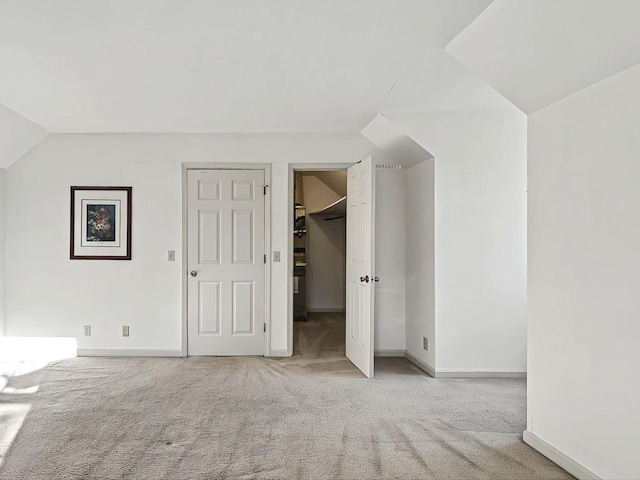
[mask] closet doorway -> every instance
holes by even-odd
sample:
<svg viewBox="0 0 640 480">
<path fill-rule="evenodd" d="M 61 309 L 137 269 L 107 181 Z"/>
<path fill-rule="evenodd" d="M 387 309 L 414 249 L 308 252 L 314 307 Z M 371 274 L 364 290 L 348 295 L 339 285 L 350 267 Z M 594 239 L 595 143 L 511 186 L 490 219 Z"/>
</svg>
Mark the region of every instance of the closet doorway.
<svg viewBox="0 0 640 480">
<path fill-rule="evenodd" d="M 308 171 L 294 170 L 293 223 L 293 352 L 295 356 L 316 357 L 345 355 L 346 262 L 347 206 L 347 169 L 328 171 Z"/>
</svg>

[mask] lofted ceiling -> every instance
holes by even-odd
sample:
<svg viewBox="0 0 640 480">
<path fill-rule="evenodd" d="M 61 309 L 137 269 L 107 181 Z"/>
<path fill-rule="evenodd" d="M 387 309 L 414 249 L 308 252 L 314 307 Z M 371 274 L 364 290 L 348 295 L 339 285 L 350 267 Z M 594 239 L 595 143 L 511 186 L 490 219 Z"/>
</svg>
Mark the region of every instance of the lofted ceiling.
<svg viewBox="0 0 640 480">
<path fill-rule="evenodd" d="M 389 121 L 377 113 L 420 112 L 532 112 L 640 62 L 639 0 L 365 0 L 0 0 L 0 167 L 7 167 L 51 132 L 271 133 L 365 132 L 385 145 L 406 145 L 402 132 L 390 136 Z"/>
<path fill-rule="evenodd" d="M 495 0 L 481 15 L 458 35 L 447 47 L 447 51 L 480 76 L 526 113 L 531 113 L 594 83 L 619 72 L 640 62 L 640 0 Z"/>
<path fill-rule="evenodd" d="M 34 146 L 36 145 L 50 133 L 45 129 L 15 112 L 0 104 L 0 168 L 6 168 L 22 156 Z"/>
<path fill-rule="evenodd" d="M 359 132 L 379 111 L 514 109 L 510 103 L 443 50 L 446 45 L 490 4 L 489 0 L 47 0 L 0 0 L 0 103 L 52 132 Z"/>
</svg>

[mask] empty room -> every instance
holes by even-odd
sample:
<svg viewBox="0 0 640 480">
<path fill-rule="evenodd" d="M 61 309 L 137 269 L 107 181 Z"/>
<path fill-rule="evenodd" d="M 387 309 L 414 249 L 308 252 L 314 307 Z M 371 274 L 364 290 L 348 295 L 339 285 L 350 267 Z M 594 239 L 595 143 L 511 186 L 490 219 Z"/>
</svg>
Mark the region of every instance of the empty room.
<svg viewBox="0 0 640 480">
<path fill-rule="evenodd" d="M 48 0 L 0 0 L 0 480 L 435 479 L 640 479 L 640 387 L 631 369 L 640 362 L 639 250 L 640 152 L 640 2 L 636 0 Z"/>
</svg>

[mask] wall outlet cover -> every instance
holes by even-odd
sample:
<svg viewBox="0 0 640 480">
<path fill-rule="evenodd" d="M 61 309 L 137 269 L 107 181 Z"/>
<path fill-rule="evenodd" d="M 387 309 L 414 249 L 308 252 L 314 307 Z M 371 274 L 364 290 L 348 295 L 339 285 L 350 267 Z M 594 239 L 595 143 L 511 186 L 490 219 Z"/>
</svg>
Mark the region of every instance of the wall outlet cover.
<svg viewBox="0 0 640 480">
<path fill-rule="evenodd" d="M 129 337 L 129 326 L 123 326 L 122 329 L 122 336 L 125 337 Z"/>
</svg>

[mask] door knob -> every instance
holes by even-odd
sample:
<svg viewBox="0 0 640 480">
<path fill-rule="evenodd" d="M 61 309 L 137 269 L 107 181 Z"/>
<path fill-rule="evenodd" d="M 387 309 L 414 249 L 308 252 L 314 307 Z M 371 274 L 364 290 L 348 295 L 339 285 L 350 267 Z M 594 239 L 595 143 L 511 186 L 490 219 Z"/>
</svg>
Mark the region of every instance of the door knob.
<svg viewBox="0 0 640 480">
<path fill-rule="evenodd" d="M 196 277 L 197 276 L 197 272 L 196 270 L 192 270 L 190 273 L 190 274 L 192 277 Z"/>
<path fill-rule="evenodd" d="M 360 277 L 360 281 L 363 282 L 364 282 L 368 283 L 369 281 L 369 276 L 367 275 L 364 277 Z"/>
<path fill-rule="evenodd" d="M 377 283 L 378 281 L 379 283 L 379 277 L 377 276 L 373 277 L 372 276 L 372 281 Z"/>
</svg>

